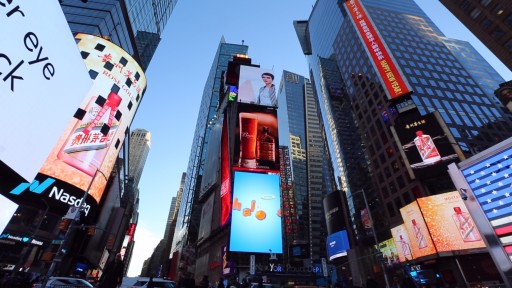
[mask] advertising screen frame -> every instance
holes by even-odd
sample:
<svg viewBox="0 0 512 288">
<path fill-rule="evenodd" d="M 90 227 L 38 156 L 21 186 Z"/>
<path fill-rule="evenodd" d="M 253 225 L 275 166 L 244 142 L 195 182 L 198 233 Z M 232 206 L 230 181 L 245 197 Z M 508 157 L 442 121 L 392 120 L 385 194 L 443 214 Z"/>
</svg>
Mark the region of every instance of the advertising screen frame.
<svg viewBox="0 0 512 288">
<path fill-rule="evenodd" d="M 256 173 L 241 171 L 234 171 L 234 175 L 233 196 L 229 250 L 235 252 L 268 253 L 274 253 L 278 254 L 283 253 L 281 205 L 280 184 L 279 174 Z"/>
<path fill-rule="evenodd" d="M 341 230 L 327 236 L 326 241 L 326 248 L 329 260 L 331 261 L 340 257 L 347 256 L 350 249 L 350 244 L 349 242 L 347 230 Z"/>
</svg>

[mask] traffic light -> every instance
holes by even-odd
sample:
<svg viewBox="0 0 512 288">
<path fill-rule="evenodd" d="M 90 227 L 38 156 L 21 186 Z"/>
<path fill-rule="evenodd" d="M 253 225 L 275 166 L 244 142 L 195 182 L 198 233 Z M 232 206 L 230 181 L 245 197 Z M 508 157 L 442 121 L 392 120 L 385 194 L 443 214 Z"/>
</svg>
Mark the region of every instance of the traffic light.
<svg viewBox="0 0 512 288">
<path fill-rule="evenodd" d="M 59 230 L 64 231 L 68 230 L 68 228 L 70 224 L 71 220 L 69 219 L 64 218 L 60 221 L 59 226 Z"/>
<path fill-rule="evenodd" d="M 93 236 L 95 233 L 95 227 L 89 227 L 87 230 L 87 235 L 89 236 Z"/>
</svg>

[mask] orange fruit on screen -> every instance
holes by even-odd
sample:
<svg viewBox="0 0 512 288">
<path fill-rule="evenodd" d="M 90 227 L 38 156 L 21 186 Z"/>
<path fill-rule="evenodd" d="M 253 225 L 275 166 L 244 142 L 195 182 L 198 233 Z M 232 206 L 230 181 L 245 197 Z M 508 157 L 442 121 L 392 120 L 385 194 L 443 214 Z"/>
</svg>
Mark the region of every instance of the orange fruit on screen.
<svg viewBox="0 0 512 288">
<path fill-rule="evenodd" d="M 255 215 L 255 216 L 258 220 L 262 220 L 266 218 L 266 213 L 264 211 L 260 210 L 258 210 Z"/>
</svg>

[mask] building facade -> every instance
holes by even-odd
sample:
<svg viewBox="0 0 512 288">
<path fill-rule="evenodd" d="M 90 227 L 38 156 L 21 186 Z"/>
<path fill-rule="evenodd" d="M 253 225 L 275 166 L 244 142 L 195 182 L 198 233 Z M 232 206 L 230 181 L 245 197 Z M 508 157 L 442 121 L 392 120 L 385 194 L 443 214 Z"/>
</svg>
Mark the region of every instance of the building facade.
<svg viewBox="0 0 512 288">
<path fill-rule="evenodd" d="M 490 0 L 476 1 L 448 0 L 439 1 L 451 12 L 485 45 L 510 69 L 512 69 L 512 3 L 505 1 L 494 1 Z"/>
</svg>

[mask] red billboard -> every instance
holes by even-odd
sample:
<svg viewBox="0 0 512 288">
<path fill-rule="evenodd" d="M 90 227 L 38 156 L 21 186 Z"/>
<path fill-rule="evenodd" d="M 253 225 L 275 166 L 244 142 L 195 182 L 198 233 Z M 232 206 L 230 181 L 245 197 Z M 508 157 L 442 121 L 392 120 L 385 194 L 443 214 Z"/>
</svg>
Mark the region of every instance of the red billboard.
<svg viewBox="0 0 512 288">
<path fill-rule="evenodd" d="M 390 53 L 388 52 L 384 43 L 381 39 L 368 14 L 359 0 L 350 0 L 345 2 L 345 7 L 353 22 L 362 40 L 367 51 L 371 58 L 381 80 L 384 84 L 386 93 L 390 99 L 396 98 L 411 92 L 405 80 L 402 76 Z"/>
<path fill-rule="evenodd" d="M 221 141 L 221 186 L 220 191 L 221 213 L 221 218 L 220 225 L 221 227 L 227 224 L 231 211 L 231 167 L 229 150 L 228 127 L 227 129 L 228 124 L 227 117 L 225 117 L 223 123 Z"/>
</svg>

